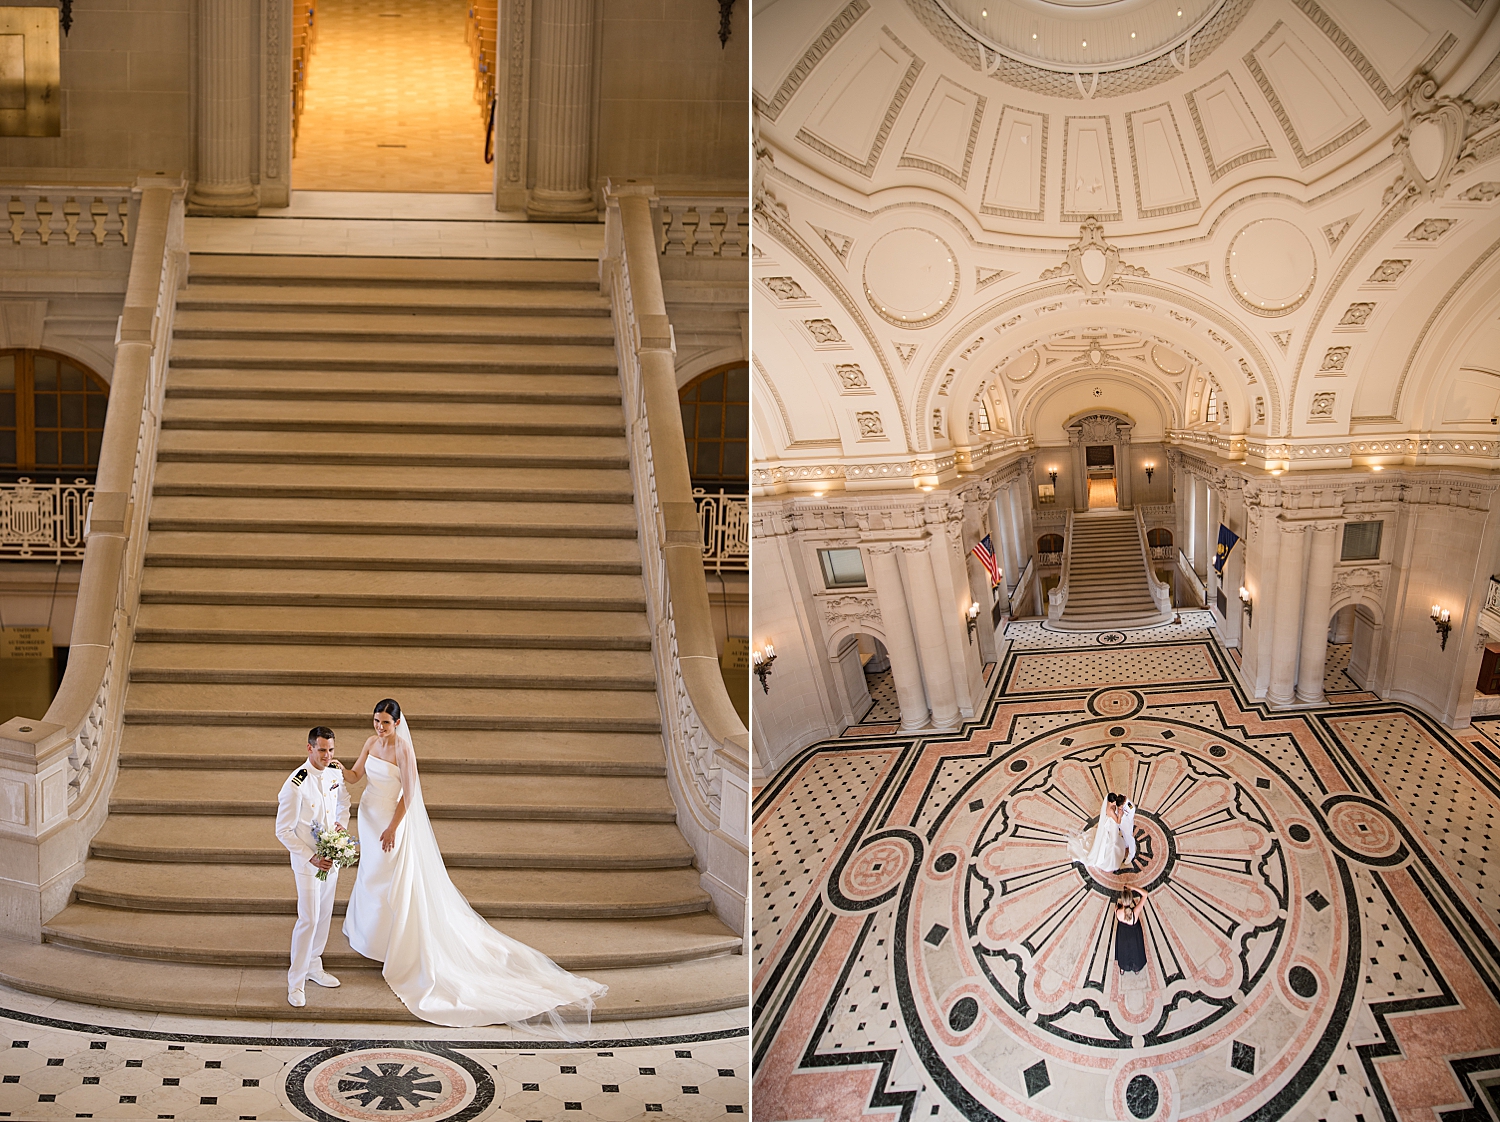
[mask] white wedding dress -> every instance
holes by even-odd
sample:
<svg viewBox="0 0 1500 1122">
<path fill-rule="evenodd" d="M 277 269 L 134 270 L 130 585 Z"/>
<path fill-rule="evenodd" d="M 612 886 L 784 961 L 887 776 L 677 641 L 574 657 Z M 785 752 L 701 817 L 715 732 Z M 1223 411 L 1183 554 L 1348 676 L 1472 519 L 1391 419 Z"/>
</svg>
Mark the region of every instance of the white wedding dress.
<svg viewBox="0 0 1500 1122">
<path fill-rule="evenodd" d="M 1089 868 L 1112 874 L 1121 868 L 1132 848 L 1127 846 L 1121 824 L 1108 815 L 1108 801 L 1101 806 L 1091 846 L 1085 833 L 1071 834 L 1068 841 L 1069 855 Z"/>
<path fill-rule="evenodd" d="M 383 977 L 408 1009 L 423 1020 L 451 1027 L 473 1027 L 504 1023 L 535 1029 L 548 1025 L 560 1035 L 577 1040 L 576 1026 L 567 1025 L 557 1011 L 566 1007 L 575 1018 L 586 1019 L 608 987 L 564 970 L 542 953 L 499 932 L 474 911 L 449 878 L 423 802 L 409 731 L 405 721 L 397 724 L 400 766 L 366 755 L 366 786 L 357 809 L 360 859 L 342 930 L 359 954 L 384 962 Z M 404 793 L 407 809 L 390 852 L 383 851 L 380 839 Z"/>
</svg>

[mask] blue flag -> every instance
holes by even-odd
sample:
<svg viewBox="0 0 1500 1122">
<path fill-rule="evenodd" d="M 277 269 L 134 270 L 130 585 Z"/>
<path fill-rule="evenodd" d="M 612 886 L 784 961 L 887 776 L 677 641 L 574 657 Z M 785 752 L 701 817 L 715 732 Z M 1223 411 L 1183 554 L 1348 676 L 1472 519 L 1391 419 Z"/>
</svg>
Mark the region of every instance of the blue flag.
<svg viewBox="0 0 1500 1122">
<path fill-rule="evenodd" d="M 1225 525 L 1221 524 L 1220 526 L 1213 564 L 1216 571 L 1222 576 L 1225 564 L 1234 546 L 1240 538 Z"/>
</svg>

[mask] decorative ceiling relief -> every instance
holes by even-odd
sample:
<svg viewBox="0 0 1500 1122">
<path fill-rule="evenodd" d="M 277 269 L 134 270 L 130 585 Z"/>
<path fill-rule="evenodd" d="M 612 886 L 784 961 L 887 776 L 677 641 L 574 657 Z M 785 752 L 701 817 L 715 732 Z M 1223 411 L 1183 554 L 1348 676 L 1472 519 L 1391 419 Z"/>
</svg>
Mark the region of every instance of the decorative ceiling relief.
<svg viewBox="0 0 1500 1122">
<path fill-rule="evenodd" d="M 1411 263 L 1411 259 L 1384 259 L 1375 269 L 1365 283 L 1369 285 L 1375 285 L 1386 286 L 1393 285 L 1405 274 Z"/>
<path fill-rule="evenodd" d="M 918 348 L 917 344 L 895 342 L 893 345 L 904 368 L 910 365 L 910 363 Z"/>
<path fill-rule="evenodd" d="M 761 277 L 761 282 L 781 303 L 811 302 L 809 296 L 791 276 Z"/>
<path fill-rule="evenodd" d="M 1181 272 L 1195 280 L 1206 284 L 1211 283 L 1210 264 L 1207 260 L 1186 265 L 1173 267 L 1174 271 Z"/>
<path fill-rule="evenodd" d="M 900 327 L 916 328 L 937 321 L 950 309 L 959 291 L 959 268 L 954 252 L 948 244 L 930 231 L 914 227 L 907 227 L 883 234 L 871 248 L 864 265 L 864 291 L 871 308 L 887 322 Z"/>
<path fill-rule="evenodd" d="M 1330 251 L 1335 250 L 1351 228 L 1359 214 L 1355 214 L 1338 220 L 1322 227 L 1322 231 L 1329 244 Z"/>
<path fill-rule="evenodd" d="M 872 177 L 891 130 L 925 63 L 884 27 L 883 34 L 850 63 L 814 109 L 805 126 L 797 131 L 796 138 L 810 149 L 868 179 Z"/>
<path fill-rule="evenodd" d="M 1334 418 L 1334 411 L 1336 396 L 1334 392 L 1320 392 L 1313 395 L 1308 419 L 1312 422 L 1332 422 Z"/>
<path fill-rule="evenodd" d="M 980 212 L 1000 217 L 1041 221 L 1044 217 L 1048 123 L 1048 115 L 1005 105 L 1002 110 L 1000 126 L 996 135 L 983 191 Z"/>
<path fill-rule="evenodd" d="M 982 267 L 976 267 L 976 290 L 979 290 L 1017 274 L 1013 271 Z"/>
<path fill-rule="evenodd" d="M 1421 222 L 1406 235 L 1406 241 L 1433 242 L 1438 240 L 1456 224 L 1456 220 L 1441 218 L 1430 218 Z"/>
<path fill-rule="evenodd" d="M 1349 305 L 1339 322 L 1338 327 L 1361 327 L 1365 325 L 1376 306 L 1374 302 L 1360 302 Z"/>
<path fill-rule="evenodd" d="M 1414 75 L 1407 86 L 1405 100 L 1402 105 L 1404 126 L 1394 145 L 1403 166 L 1402 171 L 1384 194 L 1383 201 L 1388 204 L 1399 195 L 1408 194 L 1424 200 L 1441 197 L 1453 179 L 1469 170 L 1478 162 L 1479 156 L 1473 137 L 1500 120 L 1500 103 L 1492 102 L 1478 107 L 1463 98 L 1437 97 L 1438 83 L 1429 74 Z"/>
<path fill-rule="evenodd" d="M 1199 203 L 1191 170 L 1170 103 L 1127 113 L 1126 124 L 1139 218 L 1160 217 L 1197 208 Z"/>
<path fill-rule="evenodd" d="M 1283 23 L 1278 20 L 1269 33 L 1243 58 L 1288 138 L 1300 165 L 1306 167 L 1334 152 L 1367 129 L 1369 124 L 1343 89 L 1341 84 L 1318 59 L 1315 53 Z"/>
<path fill-rule="evenodd" d="M 809 224 L 839 261 L 847 267 L 848 256 L 854 240 L 847 235 Z"/>
<path fill-rule="evenodd" d="M 1225 262 L 1231 292 L 1242 306 L 1256 315 L 1273 317 L 1286 316 L 1301 306 L 1311 292 L 1316 278 L 1316 257 L 1311 243 L 1295 225 L 1282 219 L 1266 218 L 1250 223 L 1235 234 L 1230 243 Z"/>
<path fill-rule="evenodd" d="M 1118 248 L 1105 242 L 1102 223 L 1096 217 L 1089 217 L 1081 224 L 1079 240 L 1069 247 L 1064 262 L 1041 273 L 1039 280 L 1066 278 L 1068 290 L 1080 290 L 1088 296 L 1100 296 L 1121 286 L 1126 276 L 1148 277 L 1149 273 L 1142 267 L 1121 262 Z"/>
<path fill-rule="evenodd" d="M 775 122 L 805 80 L 840 39 L 870 8 L 870 0 L 850 0 L 807 50 L 782 81 L 774 95 L 766 102 L 756 97 L 757 107 L 768 121 Z"/>
<path fill-rule="evenodd" d="M 1352 348 L 1348 346 L 1329 347 L 1325 352 L 1319 372 L 1321 374 L 1344 373 Z"/>
<path fill-rule="evenodd" d="M 1484 203 L 1488 203 L 1500 196 L 1500 182 L 1487 181 L 1478 183 L 1459 194 L 1458 198 L 1465 201 Z"/>
<path fill-rule="evenodd" d="M 860 440 L 887 440 L 880 413 L 874 410 L 855 412 L 855 418 L 857 427 L 860 434 Z"/>
<path fill-rule="evenodd" d="M 966 186 L 987 98 L 958 84 L 945 76 L 940 76 L 920 114 L 898 166 L 916 168 L 949 179 L 961 188 Z"/>
<path fill-rule="evenodd" d="M 1101 221 L 1119 221 L 1122 217 L 1110 118 L 1102 116 L 1065 118 L 1060 222 L 1081 222 L 1095 218 Z"/>
<path fill-rule="evenodd" d="M 1275 154 L 1244 97 L 1230 73 L 1226 71 L 1211 81 L 1188 92 L 1184 96 L 1212 180 L 1216 181 L 1235 168 L 1251 162 L 1275 158 Z"/>
<path fill-rule="evenodd" d="M 1271 337 L 1285 355 L 1288 351 L 1292 335 L 1291 331 L 1272 332 Z"/>
<path fill-rule="evenodd" d="M 873 394 L 874 390 L 869 384 L 867 377 L 859 364 L 835 364 L 834 371 L 840 386 L 841 392 L 846 395 L 865 394 Z"/>
<path fill-rule="evenodd" d="M 816 349 L 848 349 L 849 345 L 843 337 L 837 326 L 830 319 L 810 319 L 801 322 Z"/>
</svg>

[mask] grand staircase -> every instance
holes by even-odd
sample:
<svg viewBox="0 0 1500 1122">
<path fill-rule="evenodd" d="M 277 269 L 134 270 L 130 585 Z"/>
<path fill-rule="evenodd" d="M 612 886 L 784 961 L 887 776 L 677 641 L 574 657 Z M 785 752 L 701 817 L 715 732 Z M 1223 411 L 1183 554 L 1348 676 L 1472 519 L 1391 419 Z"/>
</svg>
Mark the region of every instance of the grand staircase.
<svg viewBox="0 0 1500 1122">
<path fill-rule="evenodd" d="M 355 871 L 342 873 L 325 965 L 343 978 L 339 990 L 310 987 L 304 1010 L 286 1005 L 285 968 L 296 904 L 287 853 L 273 834 L 277 793 L 316 723 L 335 728 L 340 759 L 353 763 L 368 731 L 373 702 L 394 695 L 409 716 L 435 830 L 456 885 L 495 926 L 610 986 L 597 1019 L 638 1018 L 733 1008 L 747 1001 L 740 938 L 712 914 L 667 788 L 610 313 L 592 262 L 196 256 L 178 308 L 118 779 L 72 903 L 44 927 L 45 944 L 7 956 L 0 977 L 34 991 L 108 1005 L 210 1015 L 369 1021 L 411 1019 L 371 963 L 350 950 L 338 927 Z"/>
<path fill-rule="evenodd" d="M 1074 515 L 1067 568 L 1062 577 L 1069 591 L 1063 613 L 1052 625 L 1062 630 L 1089 631 L 1148 626 L 1164 622 L 1164 613 L 1158 608 L 1150 588 L 1146 558 L 1134 514 L 1110 511 Z"/>
</svg>

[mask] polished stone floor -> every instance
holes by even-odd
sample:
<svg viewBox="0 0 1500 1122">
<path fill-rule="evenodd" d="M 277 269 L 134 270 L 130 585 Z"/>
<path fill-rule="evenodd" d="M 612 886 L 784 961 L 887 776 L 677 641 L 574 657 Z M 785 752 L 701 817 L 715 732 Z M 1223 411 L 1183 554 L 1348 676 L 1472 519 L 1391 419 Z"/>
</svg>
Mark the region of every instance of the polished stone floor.
<svg viewBox="0 0 1500 1122">
<path fill-rule="evenodd" d="M 81 1118 L 108 1120 L 161 1119 L 356 1122 L 384 1119 L 400 1122 L 629 1122 L 638 1118 L 703 1122 L 748 1114 L 747 1018 L 744 1010 L 679 1018 L 597 1024 L 587 1042 L 566 1044 L 523 1037 L 505 1028 L 460 1030 L 431 1026 L 221 1021 L 104 1009 L 29 995 L 0 986 L 0 1117 L 35 1122 Z"/>
<path fill-rule="evenodd" d="M 1453 735 L 1416 711 L 1363 696 L 1350 680 L 1329 706 L 1276 713 L 1247 698 L 1205 614 L 1184 612 L 1181 624 L 1142 632 L 1058 635 L 1032 623 L 1013 624 L 983 715 L 953 734 L 856 733 L 806 749 L 761 792 L 755 806 L 754 1115 L 769 1122 L 811 1118 L 1233 1120 L 1484 1122 L 1500 1110 L 1500 877 L 1488 866 L 1500 847 L 1500 748 L 1485 727 Z M 1137 806 L 1135 863 L 1115 872 L 1091 872 L 1068 857 L 1069 836 L 1091 830 L 1106 790 L 1126 792 Z M 1146 970 L 1129 975 L 1116 968 L 1110 897 L 1124 883 L 1145 889 Z"/>
</svg>

